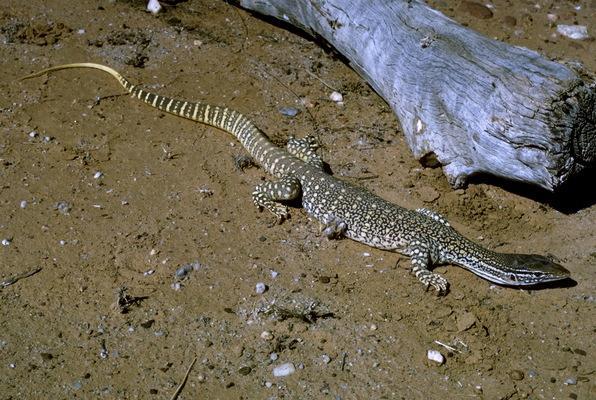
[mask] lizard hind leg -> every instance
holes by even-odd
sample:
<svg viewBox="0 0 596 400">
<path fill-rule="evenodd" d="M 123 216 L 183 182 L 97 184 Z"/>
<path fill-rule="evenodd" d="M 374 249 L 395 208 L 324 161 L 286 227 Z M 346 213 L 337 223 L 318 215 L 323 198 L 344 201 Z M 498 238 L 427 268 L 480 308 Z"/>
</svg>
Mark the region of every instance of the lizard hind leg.
<svg viewBox="0 0 596 400">
<path fill-rule="evenodd" d="M 277 181 L 268 181 L 261 184 L 256 187 L 252 194 L 254 204 L 260 209 L 265 208 L 275 215 L 280 223 L 289 217 L 288 208 L 280 201 L 286 201 L 300 198 L 301 194 L 301 187 L 299 179 L 291 176 L 286 176 Z"/>
<path fill-rule="evenodd" d="M 436 290 L 439 295 L 446 294 L 449 286 L 448 282 L 445 278 L 438 274 L 430 271 L 429 268 L 431 257 L 428 247 L 423 243 L 416 240 L 410 248 L 410 254 L 412 267 L 412 271 L 421 283 L 425 285 L 427 289 L 431 286 Z"/>
<path fill-rule="evenodd" d="M 311 165 L 320 169 L 323 169 L 324 165 L 322 158 L 316 154 L 316 149 L 320 148 L 315 136 L 306 136 L 305 138 L 299 139 L 292 137 L 289 138 L 286 148 L 289 153 L 295 157 Z"/>
</svg>

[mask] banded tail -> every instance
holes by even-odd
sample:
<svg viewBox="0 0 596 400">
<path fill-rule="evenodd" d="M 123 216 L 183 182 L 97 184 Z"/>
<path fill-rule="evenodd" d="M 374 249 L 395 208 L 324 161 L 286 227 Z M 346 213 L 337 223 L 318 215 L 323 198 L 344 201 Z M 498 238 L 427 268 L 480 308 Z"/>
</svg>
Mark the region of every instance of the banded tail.
<svg viewBox="0 0 596 400">
<path fill-rule="evenodd" d="M 217 106 L 199 102 L 192 102 L 175 99 L 149 92 L 132 84 L 117 71 L 107 66 L 94 63 L 71 63 L 50 67 L 23 77 L 19 80 L 35 78 L 54 71 L 75 68 L 88 68 L 100 70 L 106 72 L 115 78 L 124 88 L 132 96 L 155 108 L 171 114 L 195 121 L 221 129 L 233 135 L 246 149 L 256 161 L 272 174 L 278 176 L 283 175 L 283 165 L 276 165 L 280 158 L 286 158 L 285 153 L 270 142 L 267 136 L 255 126 L 253 122 L 241 113 L 226 107 Z"/>
</svg>

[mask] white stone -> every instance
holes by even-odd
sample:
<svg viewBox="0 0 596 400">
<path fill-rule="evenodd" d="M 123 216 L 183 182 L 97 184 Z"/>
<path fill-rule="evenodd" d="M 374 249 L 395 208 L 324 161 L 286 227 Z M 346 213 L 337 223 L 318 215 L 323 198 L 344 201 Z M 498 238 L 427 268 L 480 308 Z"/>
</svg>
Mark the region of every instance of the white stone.
<svg viewBox="0 0 596 400">
<path fill-rule="evenodd" d="M 427 351 L 427 358 L 430 360 L 435 362 L 439 364 L 443 364 L 445 360 L 444 356 L 438 351 L 432 349 Z"/>
<path fill-rule="evenodd" d="M 273 370 L 273 376 L 276 377 L 284 377 L 292 374 L 296 371 L 295 367 L 293 363 L 285 363 L 275 367 Z"/>
<path fill-rule="evenodd" d="M 257 294 L 263 294 L 267 290 L 267 286 L 266 284 L 262 282 L 258 282 L 255 286 L 255 290 Z"/>
<path fill-rule="evenodd" d="M 149 0 L 148 4 L 147 5 L 147 10 L 154 14 L 156 14 L 160 11 L 162 7 L 161 6 L 157 0 Z"/>
<path fill-rule="evenodd" d="M 582 25 L 570 25 L 559 24 L 557 27 L 557 32 L 562 35 L 571 39 L 579 40 L 583 40 L 589 38 L 587 27 Z"/>
<path fill-rule="evenodd" d="M 343 101 L 343 95 L 340 93 L 336 91 L 335 91 L 331 93 L 329 97 L 331 101 L 338 103 Z"/>
</svg>

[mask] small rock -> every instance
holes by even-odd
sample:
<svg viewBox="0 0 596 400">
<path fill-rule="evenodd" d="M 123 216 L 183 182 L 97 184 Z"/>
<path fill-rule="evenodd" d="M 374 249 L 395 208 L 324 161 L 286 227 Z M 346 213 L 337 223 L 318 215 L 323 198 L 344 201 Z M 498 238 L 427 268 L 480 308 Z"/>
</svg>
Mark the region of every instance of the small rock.
<svg viewBox="0 0 596 400">
<path fill-rule="evenodd" d="M 509 376 L 512 380 L 519 381 L 523 380 L 524 376 L 524 374 L 522 371 L 518 370 L 512 370 L 509 372 Z"/>
<path fill-rule="evenodd" d="M 370 329 L 371 331 L 375 331 L 379 328 L 378 327 L 377 325 L 373 323 L 373 324 L 370 325 Z"/>
<path fill-rule="evenodd" d="M 566 379 L 565 378 L 564 384 L 567 385 L 576 385 L 577 383 L 577 379 L 574 377 L 570 377 Z"/>
<path fill-rule="evenodd" d="M 463 312 L 465 313 L 461 314 L 457 317 L 457 327 L 460 332 L 470 329 L 476 322 L 477 320 L 476 316 L 473 313 L 469 312 Z"/>
<path fill-rule="evenodd" d="M 295 367 L 293 363 L 285 363 L 275 367 L 273 370 L 273 376 L 276 377 L 284 377 L 292 374 L 296 371 Z"/>
<path fill-rule="evenodd" d="M 271 341 L 274 337 L 272 333 L 268 331 L 263 331 L 260 336 L 263 340 Z"/>
<path fill-rule="evenodd" d="M 258 282 L 255 286 L 255 290 L 257 294 L 262 294 L 266 292 L 268 288 L 266 284 L 262 282 Z"/>
<path fill-rule="evenodd" d="M 22 200 L 20 203 L 20 207 L 21 209 L 25 209 L 27 207 L 28 203 L 26 200 Z"/>
<path fill-rule="evenodd" d="M 242 366 L 238 371 L 241 375 L 245 376 L 249 374 L 252 370 L 251 367 L 247 366 Z"/>
<path fill-rule="evenodd" d="M 343 95 L 340 93 L 336 91 L 335 91 L 331 93 L 329 97 L 331 101 L 336 102 L 336 103 L 343 102 Z"/>
<path fill-rule="evenodd" d="M 427 357 L 428 359 L 437 363 L 440 365 L 444 363 L 445 359 L 443 355 L 438 351 L 432 349 L 427 351 Z"/>
<path fill-rule="evenodd" d="M 95 179 L 99 179 L 103 177 L 103 173 L 100 171 L 98 171 L 94 173 L 93 178 Z"/>
<path fill-rule="evenodd" d="M 487 7 L 482 4 L 472 1 L 463 1 L 460 6 L 460 10 L 461 9 L 466 12 L 472 16 L 476 18 L 483 19 L 489 19 L 493 17 L 493 12 Z"/>
<path fill-rule="evenodd" d="M 327 354 L 323 354 L 321 357 L 322 362 L 325 364 L 326 364 L 330 363 L 331 359 Z"/>
<path fill-rule="evenodd" d="M 55 209 L 57 209 L 61 214 L 68 215 L 72 208 L 72 206 L 69 202 L 65 201 L 59 201 L 59 202 L 55 204 Z"/>
<path fill-rule="evenodd" d="M 271 270 L 270 273 L 272 279 L 274 279 L 280 274 L 277 271 Z"/>
<path fill-rule="evenodd" d="M 283 115 L 289 117 L 294 117 L 300 113 L 300 110 L 296 108 L 292 107 L 281 107 L 280 109 L 279 107 L 279 112 Z"/>
<path fill-rule="evenodd" d="M 561 24 L 557 26 L 557 32 L 563 36 L 576 40 L 584 40 L 589 38 L 587 27 L 582 25 L 567 25 Z"/>
<path fill-rule="evenodd" d="M 153 14 L 158 14 L 161 9 L 162 8 L 158 0 L 149 0 L 148 4 L 147 5 L 147 10 L 151 12 Z"/>
<path fill-rule="evenodd" d="M 538 376 L 538 374 L 536 370 L 529 370 L 527 375 L 528 375 L 529 378 L 534 378 Z"/>
<path fill-rule="evenodd" d="M 1 244 L 4 246 L 9 246 L 11 244 L 12 240 L 13 239 L 7 238 L 3 239 L 2 238 Z"/>
<path fill-rule="evenodd" d="M 38 133 L 34 130 L 35 131 L 31 131 L 28 135 L 30 138 L 34 138 L 38 136 Z"/>
<path fill-rule="evenodd" d="M 273 383 L 268 381 L 265 382 L 265 387 L 270 388 L 273 386 Z"/>
<path fill-rule="evenodd" d="M 271 361 L 276 361 L 278 358 L 278 354 L 274 352 L 270 353 L 269 357 Z"/>
</svg>

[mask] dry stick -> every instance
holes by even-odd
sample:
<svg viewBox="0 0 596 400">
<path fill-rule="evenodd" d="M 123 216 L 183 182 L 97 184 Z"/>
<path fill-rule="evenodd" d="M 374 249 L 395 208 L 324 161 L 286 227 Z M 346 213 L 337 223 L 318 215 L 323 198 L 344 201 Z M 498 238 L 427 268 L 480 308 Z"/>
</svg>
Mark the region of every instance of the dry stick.
<svg viewBox="0 0 596 400">
<path fill-rule="evenodd" d="M 28 271 L 8 278 L 2 281 L 0 281 L 0 289 L 6 288 L 7 287 L 17 282 L 22 279 L 27 278 L 41 271 L 43 267 L 37 267 L 33 269 Z"/>
<path fill-rule="evenodd" d="M 192 368 L 194 365 L 197 359 L 197 357 L 195 357 L 189 366 L 184 377 L 182 381 L 175 391 L 170 399 L 171 400 L 176 400 L 187 380 Z"/>
<path fill-rule="evenodd" d="M 329 84 L 321 78 L 312 72 L 305 68 L 305 71 L 313 77 L 320 81 L 320 82 L 328 88 L 336 92 L 340 92 Z"/>
</svg>

